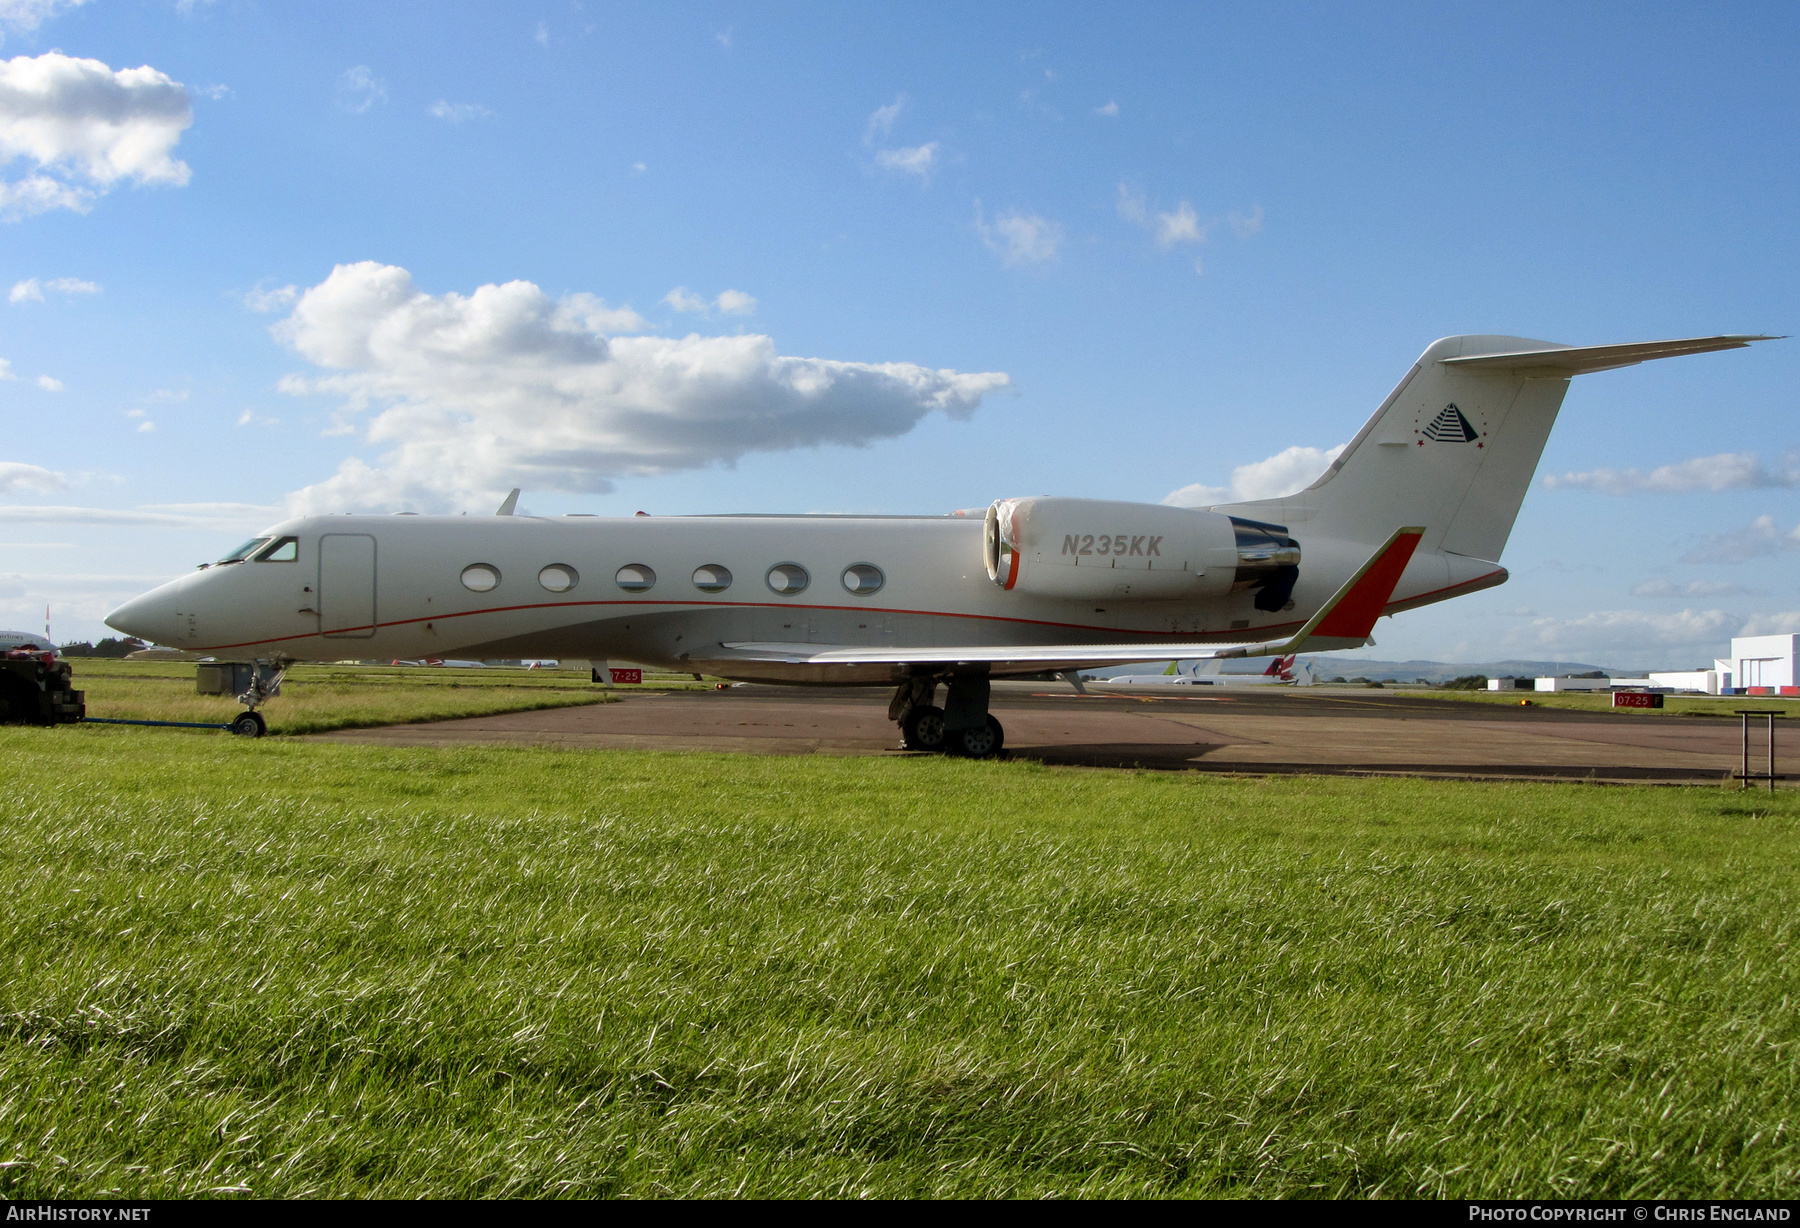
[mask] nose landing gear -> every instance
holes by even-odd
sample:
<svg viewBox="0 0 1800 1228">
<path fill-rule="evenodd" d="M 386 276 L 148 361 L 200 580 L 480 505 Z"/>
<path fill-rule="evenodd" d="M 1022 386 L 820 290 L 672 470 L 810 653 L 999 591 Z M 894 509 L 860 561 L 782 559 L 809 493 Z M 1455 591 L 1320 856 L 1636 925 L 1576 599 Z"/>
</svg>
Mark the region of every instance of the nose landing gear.
<svg viewBox="0 0 1800 1228">
<path fill-rule="evenodd" d="M 249 679 L 247 689 L 235 696 L 246 710 L 229 723 L 228 729 L 233 735 L 257 738 L 263 737 L 267 731 L 267 721 L 257 709 L 269 699 L 279 695 L 282 681 L 288 669 L 293 663 L 291 659 L 279 658 L 269 662 L 256 661 L 248 671 Z"/>
<path fill-rule="evenodd" d="M 978 760 L 997 756 L 1004 747 L 1004 731 L 999 721 L 988 712 L 989 684 L 985 676 L 951 676 L 944 708 L 933 705 L 938 682 L 936 677 L 914 677 L 900 684 L 890 705 L 889 718 L 900 726 L 904 750 L 946 753 Z"/>
</svg>

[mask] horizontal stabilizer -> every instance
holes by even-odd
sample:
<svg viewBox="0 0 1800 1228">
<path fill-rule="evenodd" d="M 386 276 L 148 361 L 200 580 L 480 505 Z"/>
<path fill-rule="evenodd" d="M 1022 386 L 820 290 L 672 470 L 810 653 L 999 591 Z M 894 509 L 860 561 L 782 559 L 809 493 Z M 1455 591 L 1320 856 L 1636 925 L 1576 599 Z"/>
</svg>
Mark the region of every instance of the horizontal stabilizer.
<svg viewBox="0 0 1800 1228">
<path fill-rule="evenodd" d="M 1544 348 L 1441 359 L 1443 366 L 1471 370 L 1541 370 L 1570 376 L 1619 368 L 1655 359 L 1742 348 L 1754 342 L 1782 338 L 1763 335 L 1721 335 L 1706 337 L 1598 346 Z"/>
</svg>

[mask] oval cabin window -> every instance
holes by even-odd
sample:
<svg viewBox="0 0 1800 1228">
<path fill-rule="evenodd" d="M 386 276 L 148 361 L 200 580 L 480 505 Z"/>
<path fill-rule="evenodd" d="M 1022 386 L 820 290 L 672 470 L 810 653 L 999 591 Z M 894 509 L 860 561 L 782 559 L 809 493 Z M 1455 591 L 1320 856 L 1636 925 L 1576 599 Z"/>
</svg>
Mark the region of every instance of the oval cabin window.
<svg viewBox="0 0 1800 1228">
<path fill-rule="evenodd" d="M 809 574 L 805 568 L 796 563 L 787 562 L 778 564 L 769 569 L 766 579 L 769 588 L 778 594 L 791 595 L 805 591 L 810 581 Z"/>
<path fill-rule="evenodd" d="M 693 572 L 692 580 L 695 587 L 701 591 L 709 593 L 724 592 L 732 583 L 732 574 L 724 565 L 708 564 L 698 568 Z"/>
<path fill-rule="evenodd" d="M 885 576 L 879 567 L 868 563 L 859 563 L 846 568 L 841 577 L 844 588 L 852 594 L 867 595 L 879 591 L 885 583 Z"/>
<path fill-rule="evenodd" d="M 560 593 L 569 591 L 576 587 L 579 579 L 578 574 L 573 567 L 561 564 L 553 564 L 543 568 L 538 575 L 540 585 L 549 592 Z"/>
<path fill-rule="evenodd" d="M 500 571 L 491 565 L 483 564 L 473 564 L 464 568 L 461 574 L 461 581 L 464 587 L 474 592 L 485 593 L 497 587 L 501 579 Z"/>
<path fill-rule="evenodd" d="M 616 582 L 621 589 L 630 592 L 642 592 L 651 589 L 656 581 L 655 573 L 649 566 L 642 564 L 629 564 L 620 568 L 615 576 Z"/>
</svg>

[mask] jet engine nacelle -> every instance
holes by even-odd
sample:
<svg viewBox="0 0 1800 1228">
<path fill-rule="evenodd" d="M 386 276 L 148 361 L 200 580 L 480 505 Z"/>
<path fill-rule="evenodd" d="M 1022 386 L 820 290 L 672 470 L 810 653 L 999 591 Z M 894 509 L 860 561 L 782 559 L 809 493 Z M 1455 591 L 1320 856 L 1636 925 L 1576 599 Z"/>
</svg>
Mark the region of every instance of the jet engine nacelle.
<svg viewBox="0 0 1800 1228">
<path fill-rule="evenodd" d="M 985 560 L 988 576 L 1003 588 L 1045 597 L 1120 600 L 1202 599 L 1223 596 L 1238 587 L 1238 534 L 1231 517 L 1217 512 L 1136 503 L 1067 498 L 1035 497 L 998 500 L 987 509 L 984 539 Z"/>
</svg>

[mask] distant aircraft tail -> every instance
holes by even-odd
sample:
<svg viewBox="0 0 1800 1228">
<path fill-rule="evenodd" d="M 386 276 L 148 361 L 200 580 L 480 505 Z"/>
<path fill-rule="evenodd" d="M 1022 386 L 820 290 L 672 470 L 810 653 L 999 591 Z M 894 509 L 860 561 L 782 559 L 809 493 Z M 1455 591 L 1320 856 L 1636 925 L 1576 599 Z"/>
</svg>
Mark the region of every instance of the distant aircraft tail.
<svg viewBox="0 0 1800 1228">
<path fill-rule="evenodd" d="M 1218 507 L 1217 511 L 1297 527 L 1315 518 L 1330 536 L 1368 544 L 1382 541 L 1397 523 L 1426 526 L 1421 552 L 1441 551 L 1483 560 L 1499 560 L 1572 376 L 1659 358 L 1737 348 L 1771 337 L 1732 335 L 1622 345 L 1579 347 L 1507 336 L 1465 335 L 1434 341 L 1330 468 L 1314 485 L 1293 496 Z"/>
</svg>

